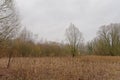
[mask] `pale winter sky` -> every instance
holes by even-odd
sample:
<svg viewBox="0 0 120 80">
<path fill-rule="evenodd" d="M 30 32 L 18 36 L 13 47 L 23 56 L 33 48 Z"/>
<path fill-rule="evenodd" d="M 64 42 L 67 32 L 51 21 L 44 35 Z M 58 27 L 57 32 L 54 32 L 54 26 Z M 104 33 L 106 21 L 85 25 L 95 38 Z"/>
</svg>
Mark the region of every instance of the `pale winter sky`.
<svg viewBox="0 0 120 80">
<path fill-rule="evenodd" d="M 28 29 L 36 34 L 39 34 L 40 37 L 48 40 L 57 41 L 65 40 L 65 30 L 70 24 L 71 23 L 75 24 L 75 26 L 79 28 L 79 29 L 83 34 L 85 41 L 87 41 L 93 39 L 96 35 L 96 33 L 100 26 L 105 25 L 112 23 L 120 23 L 120 0 L 16 0 L 17 4 L 20 14 L 22 22 L 22 24 L 28 28 Z"/>
</svg>

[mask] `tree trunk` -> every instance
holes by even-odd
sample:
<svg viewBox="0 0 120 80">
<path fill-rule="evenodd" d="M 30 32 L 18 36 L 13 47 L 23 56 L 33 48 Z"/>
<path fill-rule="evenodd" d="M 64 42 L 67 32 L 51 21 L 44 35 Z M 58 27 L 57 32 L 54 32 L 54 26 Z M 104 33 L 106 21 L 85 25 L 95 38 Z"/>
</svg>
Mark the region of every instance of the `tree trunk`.
<svg viewBox="0 0 120 80">
<path fill-rule="evenodd" d="M 11 49 L 8 57 L 7 69 L 8 67 L 9 69 L 11 61 L 12 57 L 12 52 Z"/>
</svg>

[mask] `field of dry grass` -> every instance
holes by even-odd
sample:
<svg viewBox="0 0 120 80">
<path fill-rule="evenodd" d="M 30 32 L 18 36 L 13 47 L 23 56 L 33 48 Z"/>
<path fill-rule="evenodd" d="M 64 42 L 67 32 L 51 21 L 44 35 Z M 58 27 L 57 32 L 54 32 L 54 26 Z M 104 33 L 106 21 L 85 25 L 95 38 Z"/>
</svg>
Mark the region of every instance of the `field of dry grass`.
<svg viewBox="0 0 120 80">
<path fill-rule="evenodd" d="M 105 56 L 107 57 L 95 56 L 82 56 L 80 57 L 73 58 L 69 57 L 50 57 L 32 58 L 16 58 L 12 59 L 11 65 L 10 69 L 6 69 L 4 68 L 6 65 L 7 59 L 3 58 L 4 59 L 0 59 L 0 80 L 120 80 L 120 57 L 111 57 Z M 2 75 L 3 74 L 5 75 Z"/>
</svg>

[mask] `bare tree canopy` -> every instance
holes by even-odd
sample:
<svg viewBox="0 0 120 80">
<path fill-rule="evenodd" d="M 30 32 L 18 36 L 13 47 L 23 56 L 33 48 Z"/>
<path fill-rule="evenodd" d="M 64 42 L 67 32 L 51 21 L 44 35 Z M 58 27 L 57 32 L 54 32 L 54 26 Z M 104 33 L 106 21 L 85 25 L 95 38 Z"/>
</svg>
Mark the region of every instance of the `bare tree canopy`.
<svg viewBox="0 0 120 80">
<path fill-rule="evenodd" d="M 17 33 L 19 26 L 19 24 L 18 15 L 17 15 L 15 7 L 14 2 L 13 0 L 1 0 L 0 3 L 0 41 L 11 39 L 15 37 Z"/>
<path fill-rule="evenodd" d="M 73 55 L 74 57 L 77 52 L 78 54 L 78 49 L 83 40 L 82 34 L 77 27 L 76 28 L 74 24 L 70 24 L 69 28 L 66 29 L 66 33 L 64 34 L 66 34 L 66 38 L 70 47 L 71 51 Z"/>
<path fill-rule="evenodd" d="M 105 25 L 101 27 L 100 28 L 98 32 L 98 36 L 97 37 L 94 41 L 95 42 L 91 42 L 94 43 L 94 48 L 95 52 L 94 53 L 102 55 L 112 55 L 112 56 L 116 55 L 120 55 L 119 52 L 120 54 L 120 24 L 112 24 L 108 25 Z"/>
<path fill-rule="evenodd" d="M 27 27 L 24 27 L 20 34 L 18 38 L 22 41 L 27 42 L 34 42 L 36 36 L 37 37 L 36 35 L 35 35 L 30 31 L 25 28 Z"/>
<path fill-rule="evenodd" d="M 12 58 L 12 54 L 13 52 L 12 51 L 13 47 L 12 38 L 13 40 L 16 36 L 18 32 L 18 30 L 20 27 L 19 26 L 19 22 L 18 15 L 17 15 L 14 3 L 14 0 L 0 0 L 0 49 L 4 49 L 5 47 L 5 49 L 9 48 L 8 51 L 9 49 L 8 57 L 9 55 L 8 65 L 7 63 L 7 68 L 9 68 L 11 59 Z"/>
</svg>

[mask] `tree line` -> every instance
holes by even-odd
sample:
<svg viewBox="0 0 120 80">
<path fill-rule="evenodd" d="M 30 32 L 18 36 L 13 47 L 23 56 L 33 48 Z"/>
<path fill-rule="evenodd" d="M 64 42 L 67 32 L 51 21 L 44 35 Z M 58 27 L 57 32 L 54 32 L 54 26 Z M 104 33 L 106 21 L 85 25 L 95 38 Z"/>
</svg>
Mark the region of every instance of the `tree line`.
<svg viewBox="0 0 120 80">
<path fill-rule="evenodd" d="M 61 43 L 49 41 L 40 42 L 36 43 L 35 40 L 35 35 L 31 32 L 25 28 L 21 29 L 21 26 L 19 16 L 16 10 L 15 4 L 13 0 L 1 0 L 0 5 L 0 57 L 8 57 L 11 59 L 12 55 L 14 57 L 33 57 L 52 56 L 73 56 L 73 57 L 81 55 L 102 55 L 119 56 L 120 54 L 120 24 L 114 23 L 116 24 L 105 25 L 100 27 L 97 33 L 97 37 L 92 40 L 85 43 L 84 40 L 82 32 L 80 32 L 79 28 L 78 28 L 73 24 L 71 23 L 68 28 L 67 28 L 65 33 L 66 39 L 65 43 Z"/>
</svg>

